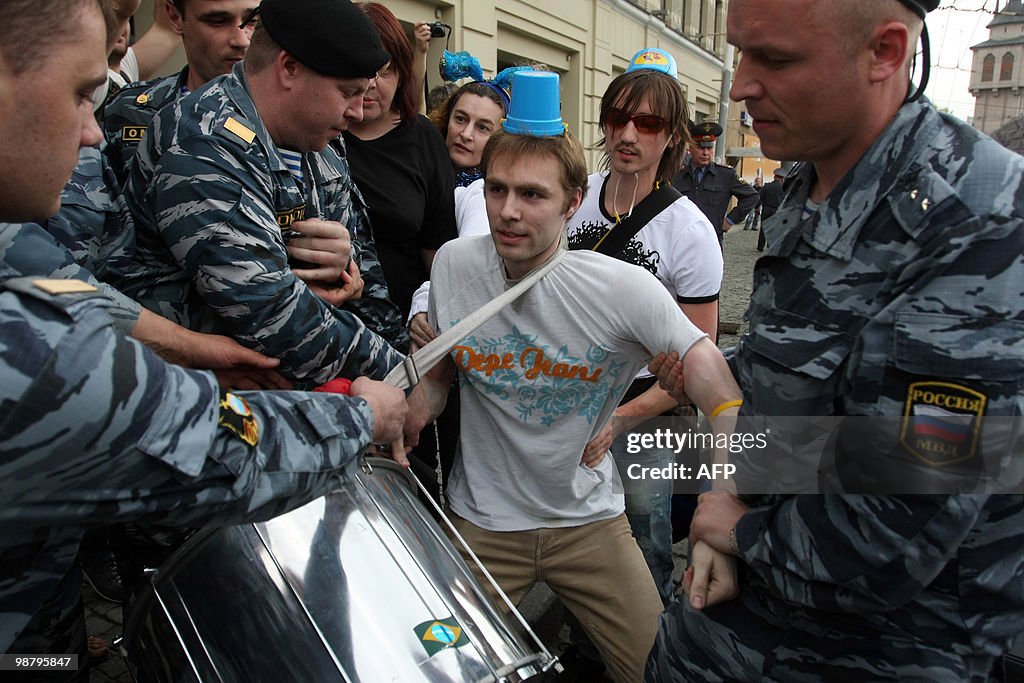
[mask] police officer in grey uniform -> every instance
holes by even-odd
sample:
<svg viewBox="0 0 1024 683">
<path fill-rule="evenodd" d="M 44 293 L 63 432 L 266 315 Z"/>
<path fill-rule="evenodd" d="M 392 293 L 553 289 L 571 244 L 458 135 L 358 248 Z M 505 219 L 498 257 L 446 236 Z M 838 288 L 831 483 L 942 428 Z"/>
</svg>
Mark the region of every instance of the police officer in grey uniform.
<svg viewBox="0 0 1024 683">
<path fill-rule="evenodd" d="M 805 160 L 789 180 L 781 208 L 765 226 L 769 246 L 755 268 L 749 332 L 730 355 L 730 363 L 745 395 L 741 415 L 842 416 L 889 416 L 911 427 L 915 415 L 945 415 L 947 424 L 986 424 L 1024 414 L 1024 359 L 1019 350 L 1024 321 L 1024 160 L 921 98 L 909 97 L 909 69 L 927 10 L 936 8 L 938 0 L 885 0 L 871 4 L 835 0 L 733 0 L 728 9 L 728 40 L 744 52 L 730 96 L 746 102 L 768 156 Z M 715 548 L 711 589 L 674 604 L 665 615 L 645 673 L 648 681 L 986 680 L 1024 621 L 1024 498 L 1017 478 L 998 482 L 1016 494 L 874 495 L 870 492 L 806 496 L 705 494 L 693 522 L 693 536 Z M 935 439 L 910 439 L 901 455 L 926 462 Z M 673 361 L 656 368 L 665 387 L 681 395 Z M 957 445 L 972 455 L 981 432 L 965 432 Z M 869 462 L 878 454 L 868 446 L 849 455 Z M 788 466 L 817 468 L 797 451 Z M 730 580 L 733 561 L 740 567 L 738 586 Z M 1007 451 L 1019 461 L 1020 440 Z"/>
<path fill-rule="evenodd" d="M 0 652 L 37 655 L 80 654 L 78 678 L 84 678 L 84 621 L 80 602 L 64 599 L 81 583 L 72 566 L 84 528 L 134 518 L 174 524 L 230 523 L 269 518 L 330 489 L 366 444 L 399 438 L 405 411 L 402 393 L 366 378 L 353 383 L 352 396 L 315 395 L 293 392 L 224 394 L 212 374 L 168 365 L 140 344 L 116 332 L 110 301 L 88 282 L 22 277 L 0 263 L 0 481 Z M 0 93 L 19 92 L 29 105 L 0 112 L 0 221 L 42 220 L 57 209 L 60 191 L 76 162 L 78 145 L 96 145 L 101 139 L 87 94 L 106 78 L 103 18 L 97 0 L 10 0 L 0 5 Z M 37 52 L 31 26 L 49 25 L 65 32 Z M 31 680 L 43 680 L 47 674 L 32 670 Z"/>
<path fill-rule="evenodd" d="M 693 142 L 689 145 L 690 161 L 674 176 L 672 183 L 683 195 L 689 197 L 705 215 L 715 228 L 721 244 L 724 232 L 728 232 L 732 225 L 744 221 L 747 215 L 758 203 L 758 191 L 737 175 L 733 168 L 714 162 L 713 158 L 715 142 L 724 131 L 719 124 L 710 121 L 698 124 L 690 123 L 689 128 Z M 738 200 L 732 211 L 727 211 L 733 196 Z"/>
<path fill-rule="evenodd" d="M 765 239 L 763 226 L 767 220 L 774 216 L 782 202 L 783 182 L 788 172 L 792 169 L 793 162 L 784 161 L 774 170 L 772 181 L 765 184 L 760 192 L 761 224 L 758 230 L 758 240 L 756 248 L 758 252 L 764 251 Z"/>
<path fill-rule="evenodd" d="M 181 72 L 161 79 L 128 85 L 106 102 L 101 121 L 107 143 L 104 151 L 121 188 L 125 185 L 138 145 L 156 113 L 165 106 L 200 88 L 215 77 L 229 73 L 233 65 L 245 55 L 256 21 L 251 12 L 259 5 L 258 0 L 234 0 L 218 3 L 213 15 L 208 6 L 195 0 L 175 0 L 168 3 L 168 18 L 173 29 L 180 33 L 189 63 Z M 363 210 L 352 213 L 357 222 L 353 227 L 358 233 L 355 248 L 361 256 L 350 260 L 353 239 L 346 227 L 322 221 L 294 221 L 290 227 L 291 231 L 287 246 L 295 274 L 312 286 L 320 298 L 337 307 L 360 298 L 365 288 L 370 299 L 379 297 L 382 273 L 377 264 L 376 252 Z M 362 304 L 352 303 L 349 310 L 360 316 Z M 371 301 L 366 309 L 373 312 L 375 302 Z M 352 193 L 353 201 L 360 201 L 357 191 Z M 372 314 L 365 319 L 374 323 Z"/>
<path fill-rule="evenodd" d="M 305 388 L 341 375 L 382 377 L 401 358 L 386 342 L 402 348 L 407 337 L 399 310 L 388 298 L 382 277 L 378 288 L 367 287 L 358 303 L 361 318 L 323 303 L 291 270 L 286 247 L 292 223 L 302 220 L 336 221 L 357 237 L 369 231 L 344 161 L 327 143 L 346 128 L 349 118 L 361 115 L 362 97 L 369 79 L 389 60 L 369 19 L 348 1 L 304 0 L 297 2 L 273 0 L 260 5 L 260 19 L 245 61 L 236 65 L 231 74 L 164 108 L 156 116 L 137 153 L 125 196 L 137 224 L 136 270 L 125 274 L 121 289 L 147 307 L 193 330 L 221 333 L 281 360 L 280 372 Z M 368 249 L 353 255 L 366 267 L 378 262 Z M 306 20 L 306 16 L 338 16 L 337 23 Z"/>
<path fill-rule="evenodd" d="M 38 223 L 0 223 L 0 259 L 13 270 L 24 275 L 82 279 L 101 290 L 113 303 L 110 312 L 121 331 L 147 344 L 167 360 L 192 367 L 216 369 L 225 385 L 243 388 L 290 388 L 290 384 L 271 370 L 279 362 L 240 345 L 227 337 L 192 332 L 148 311 L 104 281 L 113 277 L 119 264 L 130 262 L 134 245 L 134 228 L 112 169 L 98 147 L 82 147 L 69 181 L 60 192 L 60 212 Z M 45 171 L 47 165 L 27 161 L 12 178 L 27 179 L 26 185 L 34 189 L 47 186 L 33 181 L 33 174 L 26 171 L 27 164 Z M 347 247 L 339 240 L 323 240 L 322 244 L 339 258 Z M 107 3 L 110 16 L 109 31 L 117 19 L 112 5 Z M 11 195 L 28 193 L 27 188 L 12 189 Z M 116 40 L 108 35 L 108 47 Z M 18 128 L 16 136 L 25 134 Z"/>
</svg>

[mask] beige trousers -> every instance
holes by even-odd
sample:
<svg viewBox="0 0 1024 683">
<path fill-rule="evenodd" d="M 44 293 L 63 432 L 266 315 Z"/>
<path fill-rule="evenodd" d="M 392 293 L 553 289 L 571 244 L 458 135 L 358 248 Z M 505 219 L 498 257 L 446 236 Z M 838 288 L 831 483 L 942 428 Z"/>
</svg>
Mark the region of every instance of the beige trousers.
<svg viewBox="0 0 1024 683">
<path fill-rule="evenodd" d="M 649 569 L 633 536 L 625 515 L 576 527 L 550 528 L 513 532 L 496 532 L 483 529 L 448 511 L 453 524 L 513 603 L 517 605 L 535 582 L 545 582 L 576 617 L 600 652 L 612 677 L 622 683 L 636 683 L 642 680 L 645 662 L 653 645 L 663 607 Z M 474 564 L 470 563 L 481 583 L 488 586 Z"/>
</svg>

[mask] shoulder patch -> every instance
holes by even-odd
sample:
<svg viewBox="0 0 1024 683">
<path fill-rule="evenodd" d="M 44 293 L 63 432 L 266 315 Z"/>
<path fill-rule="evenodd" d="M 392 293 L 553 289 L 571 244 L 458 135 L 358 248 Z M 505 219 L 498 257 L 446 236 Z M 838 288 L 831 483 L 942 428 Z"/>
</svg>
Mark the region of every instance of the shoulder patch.
<svg viewBox="0 0 1024 683">
<path fill-rule="evenodd" d="M 218 424 L 234 434 L 245 443 L 251 446 L 257 446 L 260 437 L 259 426 L 247 402 L 240 397 L 232 393 L 226 393 L 220 403 L 220 413 Z"/>
<path fill-rule="evenodd" d="M 911 382 L 908 389 L 901 432 L 901 443 L 913 455 L 932 467 L 943 467 L 967 460 L 974 456 L 978 445 L 981 419 L 985 410 L 987 399 L 985 395 L 961 385 L 942 381 Z"/>
<path fill-rule="evenodd" d="M 128 143 L 139 143 L 143 138 L 147 129 L 147 126 L 132 125 L 123 125 L 121 132 L 123 142 Z"/>
<path fill-rule="evenodd" d="M 91 293 L 99 291 L 96 287 L 84 281 L 71 279 L 37 279 L 32 281 L 32 285 L 36 288 L 52 295 L 84 293 Z"/>
<path fill-rule="evenodd" d="M 228 117 L 223 126 L 225 130 L 235 135 L 247 144 L 251 144 L 256 136 L 255 132 L 233 117 Z"/>
</svg>

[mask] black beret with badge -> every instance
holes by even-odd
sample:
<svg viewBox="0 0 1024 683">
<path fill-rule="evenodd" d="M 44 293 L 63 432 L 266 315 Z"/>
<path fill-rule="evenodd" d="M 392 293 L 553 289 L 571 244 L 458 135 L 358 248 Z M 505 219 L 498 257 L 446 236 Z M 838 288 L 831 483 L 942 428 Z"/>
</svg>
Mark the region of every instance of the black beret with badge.
<svg viewBox="0 0 1024 683">
<path fill-rule="evenodd" d="M 717 138 L 723 134 L 723 129 L 717 122 L 710 121 L 699 123 L 689 123 L 688 127 L 695 144 L 700 147 L 707 148 L 714 147 Z"/>
<path fill-rule="evenodd" d="M 259 7 L 260 20 L 263 27 L 278 45 L 304 65 L 324 75 L 339 78 L 371 78 L 390 61 L 390 55 L 383 49 L 377 30 L 367 15 L 349 0 L 263 0 Z"/>
</svg>

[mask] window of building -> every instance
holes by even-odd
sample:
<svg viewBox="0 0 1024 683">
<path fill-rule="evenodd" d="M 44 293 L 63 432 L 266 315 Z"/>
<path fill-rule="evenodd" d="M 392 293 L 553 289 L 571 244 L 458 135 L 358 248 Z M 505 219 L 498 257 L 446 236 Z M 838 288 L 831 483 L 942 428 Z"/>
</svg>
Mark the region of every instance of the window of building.
<svg viewBox="0 0 1024 683">
<path fill-rule="evenodd" d="M 981 80 L 984 82 L 992 81 L 994 72 L 995 58 L 993 54 L 988 54 L 983 59 Z"/>
<path fill-rule="evenodd" d="M 715 5 L 715 37 L 714 42 L 716 54 L 724 53 L 726 46 L 725 34 L 726 30 L 725 22 L 726 14 L 723 0 L 716 0 Z"/>
<path fill-rule="evenodd" d="M 1010 80 L 1012 77 L 1014 62 L 1014 55 L 1011 53 L 1005 53 L 1001 59 L 1000 72 L 1000 80 Z"/>
<path fill-rule="evenodd" d="M 704 42 L 705 34 L 709 32 L 707 29 L 707 16 L 706 18 L 707 7 L 702 4 L 699 4 L 696 10 L 697 11 L 698 25 L 697 23 L 698 42 L 702 47 L 706 47 Z"/>
</svg>

